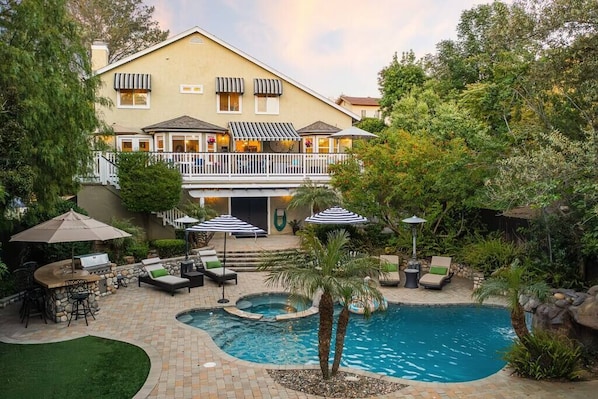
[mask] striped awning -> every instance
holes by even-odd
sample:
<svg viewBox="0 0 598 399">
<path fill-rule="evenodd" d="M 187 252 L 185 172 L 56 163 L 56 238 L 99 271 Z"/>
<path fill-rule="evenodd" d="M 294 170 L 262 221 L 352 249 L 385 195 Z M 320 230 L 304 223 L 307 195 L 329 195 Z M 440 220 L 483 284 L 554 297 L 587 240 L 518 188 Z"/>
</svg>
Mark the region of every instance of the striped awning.
<svg viewBox="0 0 598 399">
<path fill-rule="evenodd" d="M 244 94 L 244 78 L 220 77 L 216 77 L 216 93 L 237 93 Z"/>
<path fill-rule="evenodd" d="M 151 91 L 151 74 L 121 73 L 115 73 L 114 78 L 114 90 L 129 89 L 142 89 L 146 90 Z"/>
<path fill-rule="evenodd" d="M 263 94 L 282 95 L 282 82 L 278 79 L 260 79 L 256 78 L 254 81 L 254 94 Z"/>
<path fill-rule="evenodd" d="M 269 141 L 280 141 L 285 140 L 300 141 L 301 138 L 294 128 L 292 123 L 270 122 L 229 122 L 229 129 L 234 140 L 246 140 Z"/>
<path fill-rule="evenodd" d="M 328 209 L 306 218 L 305 221 L 310 223 L 321 224 L 357 224 L 369 222 L 367 218 L 355 213 L 340 207 L 333 207 Z"/>
</svg>

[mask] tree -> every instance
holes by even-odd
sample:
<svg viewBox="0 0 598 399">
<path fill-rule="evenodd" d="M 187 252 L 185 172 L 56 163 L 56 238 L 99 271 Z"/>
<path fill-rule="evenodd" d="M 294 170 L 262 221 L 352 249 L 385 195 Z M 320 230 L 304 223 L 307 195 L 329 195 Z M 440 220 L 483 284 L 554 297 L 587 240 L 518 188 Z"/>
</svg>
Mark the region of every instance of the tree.
<svg viewBox="0 0 598 399">
<path fill-rule="evenodd" d="M 120 187 L 120 193 L 123 205 L 130 211 L 148 214 L 152 212 L 166 211 L 172 209 L 180 202 L 182 178 L 178 170 L 162 161 L 156 161 L 142 151 L 135 153 L 120 153 L 118 159 L 118 175 Z"/>
<path fill-rule="evenodd" d="M 328 379 L 336 374 L 340 365 L 350 313 L 348 307 L 353 297 L 370 298 L 382 303 L 382 294 L 374 287 L 363 282 L 367 276 L 378 277 L 380 270 L 379 261 L 368 257 L 351 257 L 346 247 L 349 241 L 348 233 L 342 229 L 329 232 L 326 244 L 324 244 L 311 232 L 302 235 L 302 251 L 294 257 L 279 259 L 260 268 L 270 270 L 266 280 L 267 284 L 276 285 L 280 284 L 294 293 L 301 293 L 313 298 L 317 292 L 321 292 L 319 307 L 318 353 L 320 368 L 324 379 Z M 335 341 L 335 352 L 332 369 L 328 368 L 334 320 L 334 303 L 336 299 L 344 305 L 338 317 Z"/>
<path fill-rule="evenodd" d="M 379 88 L 382 95 L 379 103 L 384 117 L 388 116 L 392 113 L 395 103 L 408 93 L 414 87 L 420 86 L 425 82 L 426 78 L 424 70 L 420 63 L 416 63 L 415 55 L 412 50 L 403 54 L 400 63 L 396 53 L 394 54 L 390 65 L 384 68 L 379 72 L 378 81 Z"/>
<path fill-rule="evenodd" d="M 92 76 L 86 48 L 82 44 L 78 28 L 66 12 L 65 0 L 8 0 L 3 3 L 0 15 L 0 137 L 0 181 L 6 192 L 6 200 L 0 211 L 15 198 L 21 198 L 27 206 L 34 200 L 41 206 L 51 208 L 60 195 L 77 193 L 78 183 L 75 177 L 84 175 L 91 161 L 89 138 L 98 125 L 94 107 L 96 101 L 95 90 L 99 81 Z"/>
<path fill-rule="evenodd" d="M 108 62 L 112 63 L 141 50 L 163 41 L 168 37 L 169 31 L 160 30 L 158 22 L 153 20 L 155 7 L 144 5 L 142 0 L 67 0 L 69 12 L 79 23 L 83 29 L 83 36 L 84 42 L 89 50 L 94 40 L 100 40 L 106 42 L 110 51 Z"/>
<path fill-rule="evenodd" d="M 530 295 L 540 300 L 544 300 L 549 291 L 549 287 L 543 282 L 531 282 L 526 274 L 525 268 L 519 265 L 518 259 L 509 266 L 505 266 L 493 273 L 493 275 L 482 283 L 479 287 L 475 289 L 472 295 L 479 303 L 483 303 L 487 299 L 492 296 L 502 296 L 506 298 L 508 307 L 511 315 L 511 323 L 516 334 L 522 343 L 528 342 L 525 339 L 529 334 L 525 319 L 525 312 L 519 300 L 521 295 Z"/>
<path fill-rule="evenodd" d="M 334 190 L 325 186 L 320 186 L 314 183 L 310 179 L 306 179 L 302 185 L 297 189 L 293 197 L 288 204 L 289 209 L 309 206 L 311 214 L 317 213 L 326 208 L 340 204 L 340 198 Z"/>
</svg>

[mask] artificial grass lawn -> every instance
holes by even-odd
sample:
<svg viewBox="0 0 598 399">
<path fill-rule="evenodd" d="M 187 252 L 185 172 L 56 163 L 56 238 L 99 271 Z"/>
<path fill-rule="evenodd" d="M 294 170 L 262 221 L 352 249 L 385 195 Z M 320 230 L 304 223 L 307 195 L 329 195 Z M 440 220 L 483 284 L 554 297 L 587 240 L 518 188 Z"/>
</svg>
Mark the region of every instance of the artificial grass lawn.
<svg viewBox="0 0 598 399">
<path fill-rule="evenodd" d="M 123 342 L 89 336 L 68 341 L 45 344 L 8 344 L 0 342 L 0 398 L 48 398 L 64 399 L 73 398 L 132 398 L 145 382 L 150 370 L 150 361 L 146 353 L 139 347 Z"/>
</svg>

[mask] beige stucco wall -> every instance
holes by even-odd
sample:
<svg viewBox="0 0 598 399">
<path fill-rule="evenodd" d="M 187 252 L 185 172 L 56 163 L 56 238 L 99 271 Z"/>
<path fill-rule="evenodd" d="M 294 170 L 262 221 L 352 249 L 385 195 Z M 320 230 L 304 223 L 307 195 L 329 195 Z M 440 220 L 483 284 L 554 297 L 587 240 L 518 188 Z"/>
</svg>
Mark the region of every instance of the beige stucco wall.
<svg viewBox="0 0 598 399">
<path fill-rule="evenodd" d="M 99 94 L 116 104 L 116 92 L 113 87 L 114 73 L 140 73 L 151 74 L 151 96 L 149 109 L 118 109 L 115 104 L 112 108 L 98 108 L 99 115 L 108 123 L 117 123 L 128 127 L 141 128 L 159 122 L 186 115 L 224 127 L 231 121 L 264 122 L 292 122 L 296 130 L 319 120 L 340 128 L 350 127 L 353 119 L 348 115 L 288 82 L 283 80 L 283 93 L 280 99 L 280 111 L 278 115 L 255 114 L 253 78 L 279 78 L 265 69 L 198 33 L 194 33 L 177 41 L 102 74 L 103 86 Z M 245 90 L 242 101 L 242 112 L 238 114 L 217 112 L 217 99 L 215 84 L 215 77 L 229 77 L 244 78 Z M 180 84 L 203 85 L 203 94 L 180 94 Z"/>
<path fill-rule="evenodd" d="M 340 105 L 350 111 L 362 117 L 362 111 L 366 110 L 365 111 L 365 116 L 371 118 L 380 117 L 379 112 L 381 107 L 377 106 L 356 105 L 342 99 L 341 98 Z"/>
</svg>

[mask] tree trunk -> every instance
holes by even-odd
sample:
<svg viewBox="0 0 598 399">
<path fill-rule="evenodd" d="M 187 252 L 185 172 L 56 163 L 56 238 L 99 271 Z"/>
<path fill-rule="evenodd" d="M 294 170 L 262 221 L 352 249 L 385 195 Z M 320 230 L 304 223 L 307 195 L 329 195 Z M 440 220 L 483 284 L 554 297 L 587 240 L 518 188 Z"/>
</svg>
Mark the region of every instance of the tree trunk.
<svg viewBox="0 0 598 399">
<path fill-rule="evenodd" d="M 335 352 L 331 375 L 331 376 L 335 376 L 339 368 L 343 350 L 344 348 L 344 342 L 348 325 L 349 319 L 350 314 L 348 310 L 348 303 L 345 303 L 338 318 L 336 334 L 335 341 Z"/>
<path fill-rule="evenodd" d="M 323 378 L 326 380 L 330 378 L 329 363 L 329 359 L 333 320 L 333 302 L 331 294 L 325 291 L 322 295 L 319 304 L 319 316 L 320 318 L 318 334 L 318 353 L 320 366 Z"/>
<path fill-rule="evenodd" d="M 517 336 L 521 342 L 525 344 L 524 338 L 529 337 L 529 331 L 526 324 L 525 317 L 525 312 L 522 306 L 518 304 L 511 312 L 511 322 L 514 330 Z"/>
</svg>

